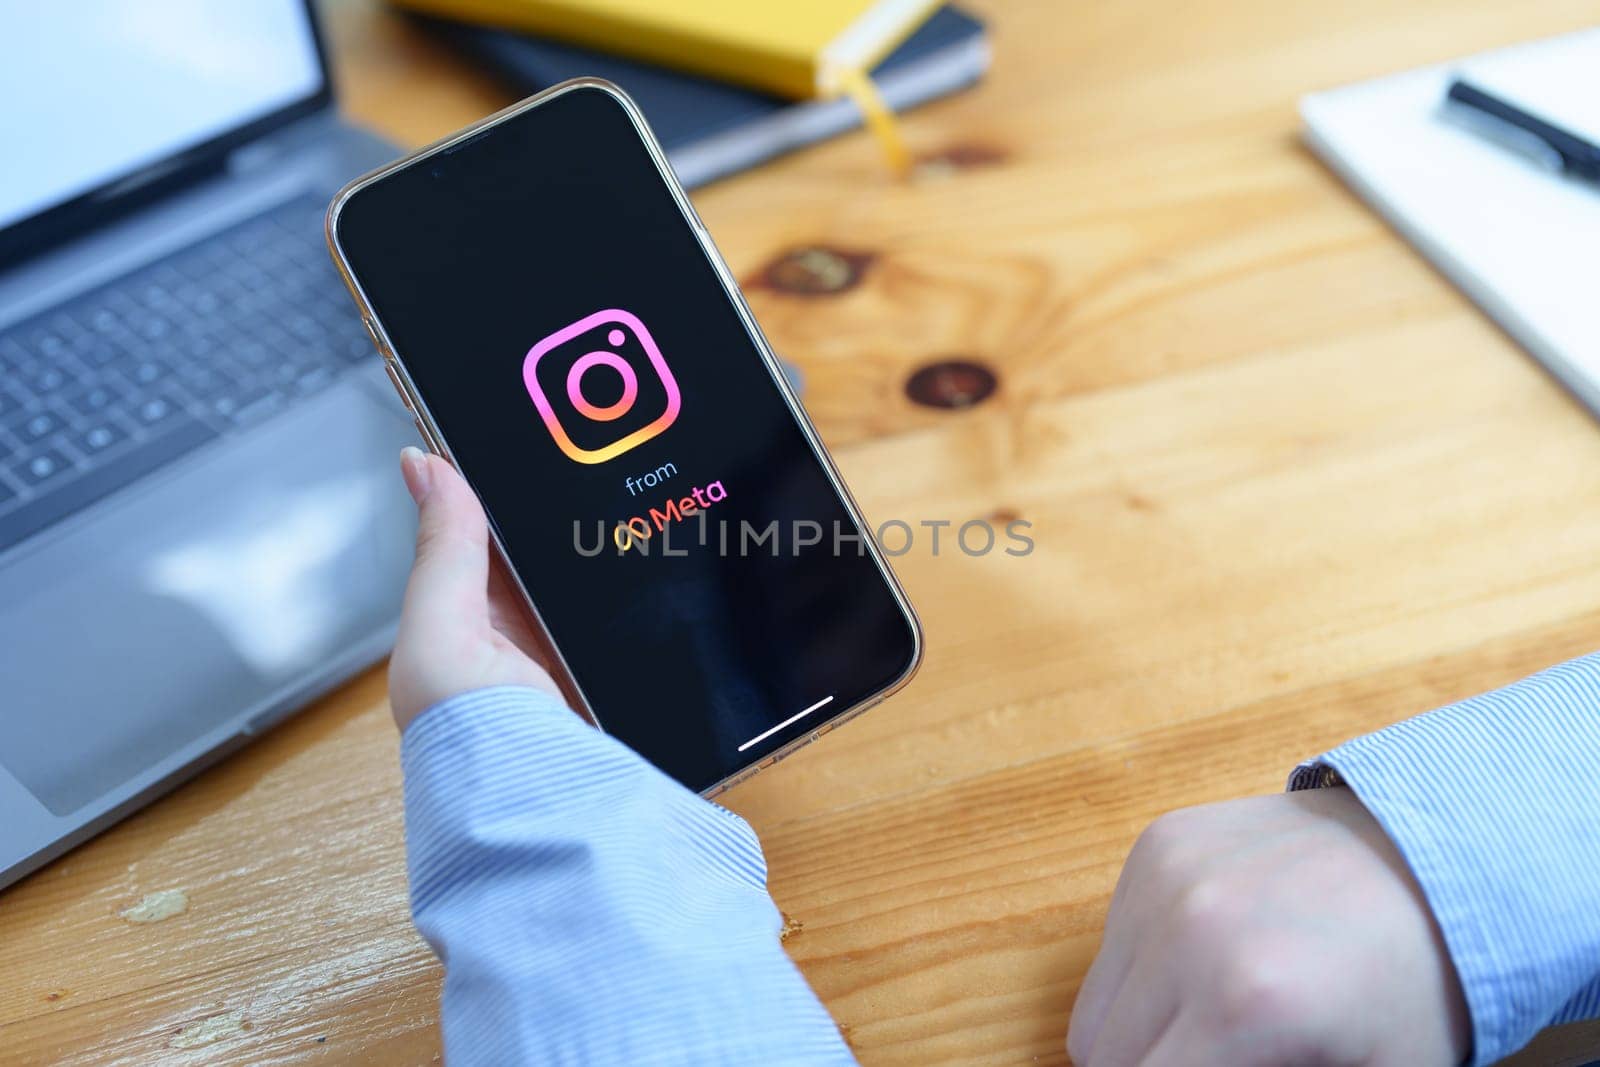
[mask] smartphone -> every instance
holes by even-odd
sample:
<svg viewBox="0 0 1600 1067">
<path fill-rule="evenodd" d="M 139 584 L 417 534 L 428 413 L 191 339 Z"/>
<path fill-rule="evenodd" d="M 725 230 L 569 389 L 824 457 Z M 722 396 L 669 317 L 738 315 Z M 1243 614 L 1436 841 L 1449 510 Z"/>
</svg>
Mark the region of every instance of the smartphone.
<svg viewBox="0 0 1600 1067">
<path fill-rule="evenodd" d="M 867 708 L 907 682 L 920 660 L 921 633 L 913 610 L 639 110 L 620 89 L 596 78 L 561 84 L 347 185 L 328 208 L 328 243 L 398 390 L 430 447 L 453 463 L 482 499 L 495 543 L 554 649 L 580 711 L 689 788 L 710 796 Z"/>
</svg>

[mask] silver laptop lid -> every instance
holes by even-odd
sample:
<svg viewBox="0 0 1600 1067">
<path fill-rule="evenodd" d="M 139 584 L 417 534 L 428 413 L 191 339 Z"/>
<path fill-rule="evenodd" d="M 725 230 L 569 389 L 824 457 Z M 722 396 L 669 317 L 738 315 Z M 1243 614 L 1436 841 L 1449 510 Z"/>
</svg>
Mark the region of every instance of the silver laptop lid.
<svg viewBox="0 0 1600 1067">
<path fill-rule="evenodd" d="M 331 103 L 330 81 L 319 32 L 308 0 L 81 0 L 75 3 L 6 4 L 0 16 L 0 99 L 28 105 L 0 108 L 0 142 L 12 164 L 0 169 L 0 269 L 220 168 L 229 151 Z"/>
</svg>

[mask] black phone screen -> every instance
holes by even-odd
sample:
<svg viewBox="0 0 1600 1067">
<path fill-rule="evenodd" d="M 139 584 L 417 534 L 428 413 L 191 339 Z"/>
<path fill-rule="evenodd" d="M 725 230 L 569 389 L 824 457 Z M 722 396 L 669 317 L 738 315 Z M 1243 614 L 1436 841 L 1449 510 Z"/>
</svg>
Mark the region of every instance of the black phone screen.
<svg viewBox="0 0 1600 1067">
<path fill-rule="evenodd" d="M 478 492 L 515 568 L 601 725 L 685 785 L 700 791 L 899 682 L 914 666 L 919 644 L 913 622 L 794 414 L 623 103 L 604 88 L 575 87 L 356 190 L 335 217 L 335 237 L 454 459 Z"/>
</svg>

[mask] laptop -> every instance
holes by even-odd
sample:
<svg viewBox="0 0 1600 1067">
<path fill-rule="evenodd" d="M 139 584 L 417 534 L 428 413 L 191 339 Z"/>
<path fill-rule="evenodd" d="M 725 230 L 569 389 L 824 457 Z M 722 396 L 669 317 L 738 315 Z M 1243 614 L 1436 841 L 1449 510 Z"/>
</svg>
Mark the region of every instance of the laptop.
<svg viewBox="0 0 1600 1067">
<path fill-rule="evenodd" d="M 395 148 L 340 121 L 334 112 L 326 53 L 308 0 L 93 0 L 84 4 L 6 4 L 0 18 L 0 129 L 7 159 L 0 171 L 0 887 L 15 880 L 136 808 L 381 657 L 389 649 L 414 535 L 413 511 L 395 472 L 398 449 L 417 440 L 324 249 L 322 211 L 342 182 L 399 154 Z"/>
</svg>

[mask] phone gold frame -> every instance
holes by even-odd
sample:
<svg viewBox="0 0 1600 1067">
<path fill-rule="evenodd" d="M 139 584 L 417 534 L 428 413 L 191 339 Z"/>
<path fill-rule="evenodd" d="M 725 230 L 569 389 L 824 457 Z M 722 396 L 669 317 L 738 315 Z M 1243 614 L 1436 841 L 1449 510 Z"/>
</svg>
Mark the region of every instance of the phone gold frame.
<svg viewBox="0 0 1600 1067">
<path fill-rule="evenodd" d="M 924 639 L 920 621 L 859 508 L 797 397 L 723 258 L 692 205 L 638 107 L 619 87 L 604 79 L 587 77 L 569 80 L 534 95 L 351 181 L 334 196 L 325 218 L 326 239 L 332 259 L 357 304 L 369 333 L 383 358 L 392 383 L 413 416 L 428 447 L 460 469 L 444 437 L 416 389 L 400 357 L 349 264 L 337 236 L 337 221 L 348 200 L 363 188 L 499 124 L 578 88 L 595 88 L 612 96 L 627 114 L 735 308 L 775 384 L 849 514 L 863 534 L 863 544 L 890 589 L 912 632 L 914 649 L 907 669 L 884 689 L 836 713 L 819 726 L 789 741 L 771 754 L 736 770 L 702 792 L 709 799 L 783 758 L 899 691 L 911 680 L 922 662 Z M 497 532 L 491 527 L 492 542 L 561 671 L 564 690 L 580 704 L 579 711 L 597 728 L 604 729 L 507 554 Z"/>
</svg>

